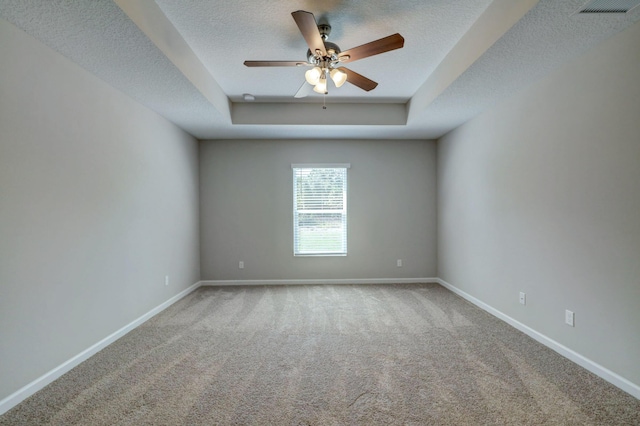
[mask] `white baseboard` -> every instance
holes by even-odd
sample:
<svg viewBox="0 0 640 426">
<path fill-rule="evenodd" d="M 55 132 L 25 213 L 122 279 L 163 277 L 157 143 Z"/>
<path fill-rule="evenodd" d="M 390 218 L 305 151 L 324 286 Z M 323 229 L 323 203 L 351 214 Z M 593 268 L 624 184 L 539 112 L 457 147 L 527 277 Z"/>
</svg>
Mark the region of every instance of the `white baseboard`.
<svg viewBox="0 0 640 426">
<path fill-rule="evenodd" d="M 0 415 L 6 412 L 21 402 L 95 354 L 104 348 L 129 332 L 198 288 L 202 282 L 197 282 L 181 292 L 110 335 L 38 378 L 0 401 Z"/>
<path fill-rule="evenodd" d="M 613 372 L 591 360 L 548 337 L 516 320 L 443 280 L 438 277 L 437 282 L 448 289 L 484 310 L 531 337 L 537 341 L 577 364 L 638 399 L 640 399 L 640 385 L 636 384 Z"/>
<path fill-rule="evenodd" d="M 386 278 L 382 279 L 342 279 L 260 280 L 215 280 L 201 281 L 194 284 L 155 308 L 98 342 L 72 358 L 0 401 L 0 415 L 4 413 L 110 344 L 192 292 L 201 286 L 254 285 L 293 285 L 316 284 L 393 284 L 416 283 L 438 283 L 489 313 L 511 325 L 539 342 L 633 396 L 640 399 L 640 386 L 596 363 L 529 327 L 512 318 L 445 281 L 439 278 Z"/>
<path fill-rule="evenodd" d="M 418 283 L 439 283 L 439 278 L 372 278 L 368 279 L 282 279 L 260 280 L 209 280 L 201 281 L 201 286 L 241 286 L 264 285 L 303 285 L 326 284 L 395 284 Z"/>
</svg>

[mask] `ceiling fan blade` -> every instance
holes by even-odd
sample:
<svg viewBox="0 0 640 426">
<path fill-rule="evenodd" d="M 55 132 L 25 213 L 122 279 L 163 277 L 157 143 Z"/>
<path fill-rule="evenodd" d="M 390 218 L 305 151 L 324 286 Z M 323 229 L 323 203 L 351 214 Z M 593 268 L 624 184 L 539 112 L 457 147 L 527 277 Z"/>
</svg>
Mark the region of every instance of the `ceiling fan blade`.
<svg viewBox="0 0 640 426">
<path fill-rule="evenodd" d="M 339 55 L 340 62 L 350 62 L 372 56 L 389 51 L 402 48 L 404 44 L 404 38 L 399 34 L 397 33 L 392 35 L 382 38 L 360 46 L 341 52 Z"/>
<path fill-rule="evenodd" d="M 326 50 L 324 42 L 318 29 L 317 23 L 313 14 L 305 11 L 300 10 L 291 13 L 293 17 L 308 45 L 312 53 L 319 51 L 321 56 L 326 56 Z"/>
<path fill-rule="evenodd" d="M 299 66 L 303 66 L 312 65 L 304 61 L 244 61 L 244 65 L 248 67 L 278 67 Z"/>
<path fill-rule="evenodd" d="M 378 83 L 363 76 L 349 69 L 344 67 L 340 67 L 339 69 L 347 74 L 347 82 L 352 84 L 366 91 L 369 91 L 377 87 Z"/>
<path fill-rule="evenodd" d="M 307 97 L 310 93 L 313 87 L 305 81 L 299 89 L 294 96 L 294 98 L 302 98 Z"/>
</svg>

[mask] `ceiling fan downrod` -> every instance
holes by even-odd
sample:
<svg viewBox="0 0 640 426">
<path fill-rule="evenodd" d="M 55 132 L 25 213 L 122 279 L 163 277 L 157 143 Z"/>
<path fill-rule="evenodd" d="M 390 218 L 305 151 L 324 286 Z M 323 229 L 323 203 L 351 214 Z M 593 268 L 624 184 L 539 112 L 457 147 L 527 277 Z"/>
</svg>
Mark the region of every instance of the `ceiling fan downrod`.
<svg viewBox="0 0 640 426">
<path fill-rule="evenodd" d="M 331 26 L 327 24 L 318 24 L 318 29 L 322 39 L 325 41 L 327 40 L 330 34 L 331 30 Z"/>
</svg>

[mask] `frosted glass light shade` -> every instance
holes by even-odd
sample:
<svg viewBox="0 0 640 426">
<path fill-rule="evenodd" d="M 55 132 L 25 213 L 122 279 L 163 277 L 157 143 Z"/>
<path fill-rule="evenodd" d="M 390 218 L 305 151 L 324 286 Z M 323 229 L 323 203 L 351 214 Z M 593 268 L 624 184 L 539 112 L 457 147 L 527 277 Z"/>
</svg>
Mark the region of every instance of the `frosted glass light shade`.
<svg viewBox="0 0 640 426">
<path fill-rule="evenodd" d="M 305 72 L 305 78 L 308 83 L 312 85 L 316 85 L 320 79 L 321 73 L 322 75 L 322 71 L 319 67 L 315 67 Z"/>
<path fill-rule="evenodd" d="M 318 93 L 325 94 L 327 91 L 327 82 L 326 78 L 320 78 L 318 82 L 315 86 L 313 90 Z"/>
<path fill-rule="evenodd" d="M 342 71 L 338 69 L 334 69 L 330 71 L 330 76 L 334 83 L 335 83 L 336 87 L 340 87 L 346 82 L 347 78 L 347 74 Z"/>
</svg>

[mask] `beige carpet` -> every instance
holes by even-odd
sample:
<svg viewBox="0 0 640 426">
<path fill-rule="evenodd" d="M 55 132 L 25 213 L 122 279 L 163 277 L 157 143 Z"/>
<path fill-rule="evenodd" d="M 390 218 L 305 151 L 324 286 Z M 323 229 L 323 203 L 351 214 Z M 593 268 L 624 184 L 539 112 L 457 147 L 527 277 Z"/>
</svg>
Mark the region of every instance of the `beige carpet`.
<svg viewBox="0 0 640 426">
<path fill-rule="evenodd" d="M 640 402 L 436 284 L 386 285 L 234 287 L 202 288 L 183 299 L 0 417 L 0 425 L 146 425 L 279 424 L 285 425 L 412 424 L 491 425 L 497 424 L 566 425 L 640 425 Z"/>
</svg>

